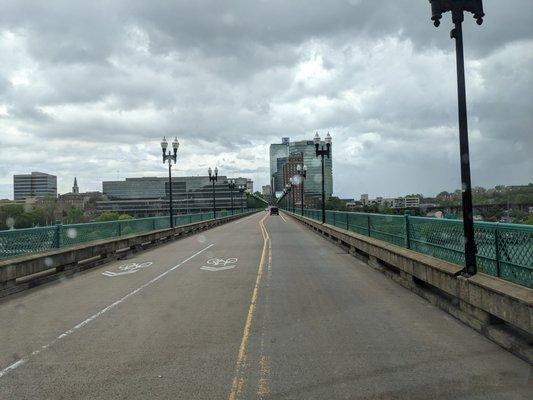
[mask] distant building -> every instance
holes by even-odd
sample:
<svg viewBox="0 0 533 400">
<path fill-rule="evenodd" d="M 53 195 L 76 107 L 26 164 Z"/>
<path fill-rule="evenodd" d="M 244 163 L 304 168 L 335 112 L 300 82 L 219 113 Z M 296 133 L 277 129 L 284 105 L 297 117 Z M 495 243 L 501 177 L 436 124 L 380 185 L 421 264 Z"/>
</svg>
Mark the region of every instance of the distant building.
<svg viewBox="0 0 533 400">
<path fill-rule="evenodd" d="M 97 211 L 113 211 L 125 213 L 138 217 L 161 215 L 168 214 L 170 191 L 167 177 L 144 177 L 140 178 L 127 178 L 123 181 L 103 181 L 103 192 L 109 200 L 97 201 Z M 173 210 L 177 214 L 212 211 L 212 192 L 213 188 L 208 176 L 196 176 L 194 177 L 172 177 L 172 186 Z M 228 177 L 219 175 L 215 187 L 215 200 L 217 210 L 231 209 L 231 194 L 228 184 Z M 246 207 L 246 195 L 234 189 L 233 194 L 234 208 L 240 208 L 242 203 Z M 245 186 L 247 191 L 253 192 L 253 181 L 247 178 L 235 178 L 236 186 Z"/>
<path fill-rule="evenodd" d="M 301 141 L 291 142 L 289 145 L 289 154 L 301 153 L 303 157 L 303 163 L 307 168 L 307 177 L 305 183 L 305 196 L 321 196 L 322 191 L 321 162 L 321 157 L 316 157 L 315 146 L 313 140 L 305 140 Z M 333 151 L 329 159 L 326 157 L 324 160 L 324 174 L 325 192 L 326 198 L 332 197 L 333 189 L 332 166 Z M 325 146 L 324 141 L 320 144 Z"/>
<path fill-rule="evenodd" d="M 321 159 L 316 157 L 314 140 L 306 140 L 291 142 L 289 138 L 282 138 L 282 143 L 270 145 L 270 170 L 271 188 L 273 193 L 279 193 L 284 189 L 282 165 L 288 161 L 289 154 L 302 154 L 303 159 L 303 163 L 307 168 L 307 178 L 305 184 L 305 195 L 310 197 L 313 196 L 321 196 L 322 190 L 321 163 Z M 332 154 L 329 158 L 325 158 L 324 163 L 324 170 L 325 194 L 328 199 L 333 194 L 332 161 Z"/>
<path fill-rule="evenodd" d="M 360 202 L 364 206 L 370 206 L 374 205 L 382 207 L 386 207 L 398 209 L 413 208 L 420 208 L 420 198 L 416 196 L 410 196 L 393 198 L 389 198 L 377 197 L 374 199 L 369 199 L 368 194 L 362 194 Z"/>
<path fill-rule="evenodd" d="M 273 192 L 278 192 L 283 190 L 283 184 L 280 178 L 282 177 L 277 172 L 281 169 L 278 169 L 278 159 L 281 158 L 288 157 L 289 153 L 289 143 L 290 139 L 287 137 L 282 138 L 282 143 L 277 143 L 271 144 L 269 150 L 270 172 L 270 180 L 271 188 Z"/>
<path fill-rule="evenodd" d="M 264 185 L 262 186 L 262 190 L 261 192 L 263 196 L 270 196 L 272 192 L 271 186 L 269 185 Z"/>
<path fill-rule="evenodd" d="M 75 194 L 79 194 L 79 188 L 78 186 L 76 176 L 74 179 L 74 183 L 72 189 L 72 193 Z"/>
<path fill-rule="evenodd" d="M 295 153 L 287 156 L 287 162 L 283 166 L 283 183 L 285 187 L 292 181 L 290 180 L 298 177 L 297 169 L 298 165 L 303 165 L 303 155 L 300 153 Z M 294 193 L 295 203 L 301 203 L 301 185 L 298 184 L 293 187 Z"/>
<path fill-rule="evenodd" d="M 56 198 L 57 196 L 57 177 L 50 174 L 39 172 L 31 172 L 31 174 L 26 174 L 14 175 L 14 200 L 23 200 L 30 197 L 34 197 L 38 199 L 42 199 L 49 196 Z"/>
</svg>

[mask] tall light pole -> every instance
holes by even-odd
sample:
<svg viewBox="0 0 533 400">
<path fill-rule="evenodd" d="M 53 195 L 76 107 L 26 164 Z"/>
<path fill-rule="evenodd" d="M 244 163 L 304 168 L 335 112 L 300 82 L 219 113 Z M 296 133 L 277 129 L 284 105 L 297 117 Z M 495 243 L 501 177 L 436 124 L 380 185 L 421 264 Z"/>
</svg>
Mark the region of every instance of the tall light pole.
<svg viewBox="0 0 533 400">
<path fill-rule="evenodd" d="M 295 213 L 295 190 L 296 184 L 294 178 L 291 177 L 290 184 L 292 195 L 292 212 Z"/>
<path fill-rule="evenodd" d="M 230 179 L 228 185 L 230 190 L 231 204 L 231 215 L 235 214 L 234 213 L 233 193 L 233 191 L 236 187 L 236 184 L 234 179 Z"/>
<path fill-rule="evenodd" d="M 325 206 L 325 197 L 324 166 L 324 157 L 330 158 L 331 153 L 332 139 L 328 131 L 325 140 L 326 147 L 324 149 L 324 145 L 321 145 L 321 140 L 318 131 L 314 138 L 315 149 L 316 157 L 321 157 L 321 165 L 322 187 L 322 223 L 326 223 Z"/>
<path fill-rule="evenodd" d="M 301 215 L 304 216 L 304 182 L 306 178 L 307 172 L 307 168 L 304 164 L 303 168 L 299 163 L 297 166 L 297 173 L 300 178 L 301 194 Z"/>
<path fill-rule="evenodd" d="M 477 273 L 476 250 L 473 216 L 470 164 L 468 132 L 465 75 L 462 24 L 464 20 L 464 11 L 474 14 L 478 26 L 483 23 L 484 12 L 483 7 L 482 0 L 430 0 L 432 12 L 432 19 L 436 28 L 438 27 L 443 13 L 450 11 L 452 14 L 452 20 L 455 26 L 451 33 L 451 38 L 456 40 L 456 56 L 458 91 L 458 107 L 459 129 L 461 173 L 462 189 L 463 226 L 465 241 L 465 275 L 469 276 Z"/>
<path fill-rule="evenodd" d="M 179 143 L 176 136 L 172 143 L 173 153 L 169 150 L 167 154 L 166 150 L 168 146 L 168 143 L 165 136 L 161 142 L 162 155 L 163 163 L 168 162 L 169 180 L 169 209 L 170 227 L 172 228 L 174 227 L 173 214 L 173 208 L 172 185 L 172 181 L 171 172 L 172 162 L 176 165 L 177 157 L 177 152 L 179 147 Z"/>
<path fill-rule="evenodd" d="M 244 191 L 245 193 L 246 187 L 242 185 L 239 185 L 238 190 L 240 194 L 241 200 L 241 213 L 244 213 L 243 196 Z"/>
<path fill-rule="evenodd" d="M 218 169 L 216 166 L 213 174 L 213 170 L 209 166 L 208 173 L 210 182 L 212 182 L 212 186 L 213 204 L 213 219 L 216 219 L 216 209 L 215 190 L 215 182 L 217 182 L 218 178 Z"/>
<path fill-rule="evenodd" d="M 290 213 L 291 210 L 291 202 L 290 193 L 292 188 L 291 183 L 287 183 L 285 189 L 288 196 L 287 197 L 287 208 Z"/>
</svg>

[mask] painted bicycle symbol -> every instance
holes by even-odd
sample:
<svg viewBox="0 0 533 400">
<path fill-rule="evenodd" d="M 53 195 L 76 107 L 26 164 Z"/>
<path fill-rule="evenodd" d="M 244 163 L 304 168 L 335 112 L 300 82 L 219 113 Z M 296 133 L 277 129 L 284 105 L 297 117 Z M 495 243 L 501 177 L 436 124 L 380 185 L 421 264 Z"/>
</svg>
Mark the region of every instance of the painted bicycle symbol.
<svg viewBox="0 0 533 400">
<path fill-rule="evenodd" d="M 214 266 L 204 266 L 200 267 L 200 269 L 213 272 L 218 271 L 231 269 L 235 268 L 238 259 L 236 258 L 220 259 L 218 258 L 212 258 L 208 260 L 207 259 L 207 264 L 212 265 Z"/>
<path fill-rule="evenodd" d="M 122 272 L 118 272 L 106 271 L 101 274 L 105 276 L 111 277 L 129 274 L 135 273 L 141 269 L 149 267 L 154 263 L 150 262 L 144 262 L 142 263 L 131 263 L 122 265 L 118 267 L 119 271 L 121 271 Z"/>
<path fill-rule="evenodd" d="M 207 264 L 218 266 L 225 266 L 233 264 L 236 264 L 238 259 L 236 258 L 229 258 L 225 260 L 224 259 L 212 258 L 207 261 Z"/>
</svg>

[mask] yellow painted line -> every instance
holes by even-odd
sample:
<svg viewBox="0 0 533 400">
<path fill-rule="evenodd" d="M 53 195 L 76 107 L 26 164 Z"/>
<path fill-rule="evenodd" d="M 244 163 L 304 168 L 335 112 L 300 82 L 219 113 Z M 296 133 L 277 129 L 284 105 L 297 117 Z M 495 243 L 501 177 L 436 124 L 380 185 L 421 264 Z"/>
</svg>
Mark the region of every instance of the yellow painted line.
<svg viewBox="0 0 533 400">
<path fill-rule="evenodd" d="M 263 274 L 267 251 L 268 247 L 268 243 L 270 239 L 267 231 L 264 225 L 264 221 L 268 215 L 267 213 L 259 222 L 259 224 L 263 238 L 263 247 L 255 283 L 251 298 L 245 325 L 243 331 L 242 338 L 236 363 L 234 377 L 232 383 L 231 390 L 228 399 L 231 400 L 235 400 L 239 399 L 243 391 L 245 384 L 245 372 L 247 353 L 247 349 L 255 311 L 257 303 L 259 288 Z"/>
<path fill-rule="evenodd" d="M 270 292 L 269 288 L 271 283 L 272 275 L 272 244 L 269 239 L 268 246 L 268 262 L 266 270 L 266 296 L 265 303 L 267 306 L 263 316 L 263 320 L 261 328 L 261 337 L 259 367 L 259 380 L 256 394 L 258 400 L 263 400 L 269 397 L 270 391 L 270 360 L 267 353 L 265 344 L 266 340 L 266 328 L 267 320 L 269 317 L 269 311 L 268 306 L 270 299 Z"/>
<path fill-rule="evenodd" d="M 287 222 L 285 218 L 284 218 L 282 214 L 280 214 L 280 217 L 284 220 L 282 221 Z"/>
</svg>

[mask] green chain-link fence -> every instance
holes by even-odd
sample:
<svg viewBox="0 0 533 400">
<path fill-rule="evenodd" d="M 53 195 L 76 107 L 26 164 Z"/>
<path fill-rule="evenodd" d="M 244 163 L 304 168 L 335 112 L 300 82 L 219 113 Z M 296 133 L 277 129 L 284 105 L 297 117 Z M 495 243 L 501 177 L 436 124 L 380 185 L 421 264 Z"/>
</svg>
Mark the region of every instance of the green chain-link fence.
<svg viewBox="0 0 533 400">
<path fill-rule="evenodd" d="M 464 265 L 464 245 L 463 224 L 461 220 L 440 219 L 421 217 L 332 211 L 326 210 L 326 223 L 403 247 L 460 265 Z M 525 225 L 482 222 L 475 222 L 475 237 L 477 248 L 477 261 L 479 271 L 528 287 L 533 289 L 533 226 Z M 321 221 L 322 210 L 304 209 L 304 216 Z M 297 209 L 295 213 L 300 214 L 302 209 Z"/>
<path fill-rule="evenodd" d="M 16 229 L 0 231 L 0 259 L 9 258 L 27 254 L 41 252 L 81 243 L 151 231 L 170 227 L 170 218 L 166 217 L 158 217 L 101 222 L 52 226 L 22 229 Z M 200 213 L 174 216 L 174 227 L 213 219 L 213 212 Z M 230 210 L 217 211 L 217 219 L 232 215 Z M 259 211 L 256 209 L 244 209 L 244 213 L 249 213 Z M 234 215 L 241 214 L 242 210 L 234 210 Z"/>
</svg>

